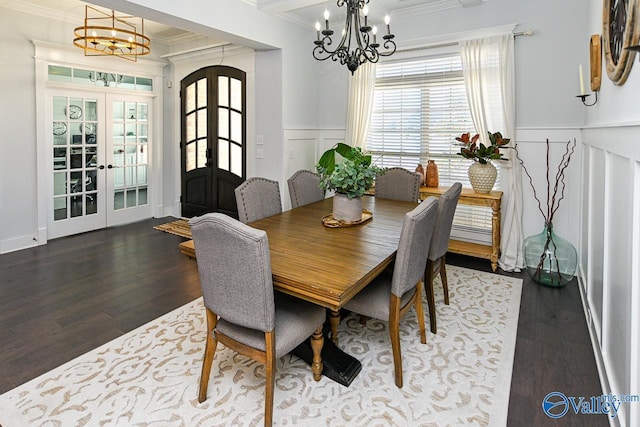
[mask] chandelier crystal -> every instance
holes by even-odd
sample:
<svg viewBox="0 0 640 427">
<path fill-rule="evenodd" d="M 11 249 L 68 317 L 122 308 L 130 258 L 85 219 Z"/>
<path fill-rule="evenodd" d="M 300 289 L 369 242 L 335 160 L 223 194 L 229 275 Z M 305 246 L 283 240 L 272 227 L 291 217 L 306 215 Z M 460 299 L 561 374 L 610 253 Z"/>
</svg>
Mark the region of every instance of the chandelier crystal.
<svg viewBox="0 0 640 427">
<path fill-rule="evenodd" d="M 380 56 L 391 56 L 396 50 L 396 43 L 392 40 L 395 36 L 391 34 L 389 24 L 390 20 L 388 15 L 385 16 L 386 34 L 382 36 L 384 52 L 379 50 L 380 46 L 377 39 L 378 35 L 378 29 L 376 25 L 371 26 L 368 21 L 368 6 L 369 0 L 337 0 L 337 7 L 347 6 L 346 23 L 341 35 L 341 39 L 336 47 L 332 49 L 334 31 L 329 28 L 329 10 L 324 11 L 325 28 L 323 30 L 319 20 L 315 25 L 317 38 L 314 43 L 313 55 L 315 59 L 323 61 L 330 58 L 334 61 L 339 61 L 341 65 L 346 65 L 353 75 L 359 66 L 367 61 L 374 63 L 378 62 Z M 363 24 L 360 23 L 363 17 Z"/>
<path fill-rule="evenodd" d="M 76 28 L 74 32 L 74 45 L 84 50 L 85 56 L 101 56 L 106 55 L 119 57 L 136 62 L 138 56 L 150 54 L 150 38 L 144 34 L 144 19 L 132 16 L 118 15 L 112 9 L 110 14 L 87 5 L 85 9 L 84 25 Z"/>
</svg>

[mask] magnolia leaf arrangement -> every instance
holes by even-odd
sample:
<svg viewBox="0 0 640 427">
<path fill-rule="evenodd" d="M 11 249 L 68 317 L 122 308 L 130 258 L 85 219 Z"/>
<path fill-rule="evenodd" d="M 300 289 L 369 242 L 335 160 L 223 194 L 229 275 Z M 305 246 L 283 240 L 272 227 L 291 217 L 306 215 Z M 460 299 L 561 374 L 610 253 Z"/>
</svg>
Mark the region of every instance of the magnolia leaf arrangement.
<svg viewBox="0 0 640 427">
<path fill-rule="evenodd" d="M 353 147 L 343 143 L 339 143 L 323 153 L 316 166 L 316 168 L 321 177 L 320 186 L 323 190 L 332 190 L 338 193 L 347 195 L 349 199 L 363 196 L 366 191 L 373 185 L 376 176 L 383 173 L 383 169 L 372 164 L 372 160 L 371 155 L 364 153 L 360 147 Z M 336 154 L 338 154 L 343 158 L 343 162 L 336 162 Z"/>
<path fill-rule="evenodd" d="M 504 138 L 500 132 L 491 133 L 489 131 L 488 134 L 490 145 L 486 146 L 482 143 L 478 142 L 479 138 L 479 134 L 475 134 L 472 138 L 470 133 L 465 133 L 455 139 L 460 143 L 461 147 L 460 152 L 457 154 L 468 159 L 471 159 L 482 164 L 486 164 L 491 160 L 507 160 L 500 151 L 500 147 L 504 146 L 510 142 L 510 138 Z"/>
</svg>

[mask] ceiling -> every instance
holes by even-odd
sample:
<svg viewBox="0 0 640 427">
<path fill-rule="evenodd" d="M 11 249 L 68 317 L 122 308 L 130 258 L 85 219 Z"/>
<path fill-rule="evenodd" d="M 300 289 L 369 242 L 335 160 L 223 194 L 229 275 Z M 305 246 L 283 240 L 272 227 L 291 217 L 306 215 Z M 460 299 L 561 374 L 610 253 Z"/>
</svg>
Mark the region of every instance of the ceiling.
<svg viewBox="0 0 640 427">
<path fill-rule="evenodd" d="M 297 24 L 312 28 L 316 20 L 321 20 L 325 9 L 329 10 L 331 14 L 331 21 L 339 22 L 346 15 L 345 6 L 338 8 L 335 0 L 237 0 L 251 4 L 263 12 L 279 16 Z M 384 15 L 388 14 L 392 17 L 410 14 L 431 12 L 458 7 L 470 7 L 482 4 L 489 0 L 371 0 L 369 4 L 371 22 L 382 22 Z M 0 0 L 0 7 L 6 7 L 65 21 L 80 24 L 84 16 L 84 6 L 88 3 L 77 0 Z M 183 40 L 190 35 L 196 35 L 170 25 L 163 24 L 145 19 L 145 31 L 151 37 L 166 44 L 173 44 L 173 40 Z"/>
</svg>

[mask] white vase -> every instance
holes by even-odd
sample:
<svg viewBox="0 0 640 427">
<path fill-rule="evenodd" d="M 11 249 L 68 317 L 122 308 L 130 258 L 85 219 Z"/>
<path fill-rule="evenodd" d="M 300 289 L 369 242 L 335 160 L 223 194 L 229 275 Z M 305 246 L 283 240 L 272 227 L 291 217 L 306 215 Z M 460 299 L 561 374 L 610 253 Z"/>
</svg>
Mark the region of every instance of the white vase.
<svg viewBox="0 0 640 427">
<path fill-rule="evenodd" d="M 347 195 L 344 194 L 336 193 L 333 199 L 333 219 L 351 222 L 360 221 L 362 218 L 362 198 L 358 197 L 350 199 Z"/>
<path fill-rule="evenodd" d="M 468 168 L 468 176 L 472 187 L 476 193 L 488 193 L 493 189 L 497 176 L 497 169 L 490 161 L 485 164 L 475 162 Z"/>
</svg>

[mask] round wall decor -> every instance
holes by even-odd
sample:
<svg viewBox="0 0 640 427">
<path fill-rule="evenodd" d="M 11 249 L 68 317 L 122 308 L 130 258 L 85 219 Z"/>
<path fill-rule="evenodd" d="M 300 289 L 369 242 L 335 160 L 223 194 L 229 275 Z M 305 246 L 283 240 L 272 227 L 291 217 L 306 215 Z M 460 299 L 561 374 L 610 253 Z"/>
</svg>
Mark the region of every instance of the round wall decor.
<svg viewBox="0 0 640 427">
<path fill-rule="evenodd" d="M 640 37 L 640 33 L 638 15 L 638 0 L 603 0 L 603 38 L 602 42 L 606 64 L 607 74 L 612 82 L 616 85 L 622 85 L 626 80 L 633 65 L 636 53 L 625 48 L 636 45 Z"/>
</svg>

